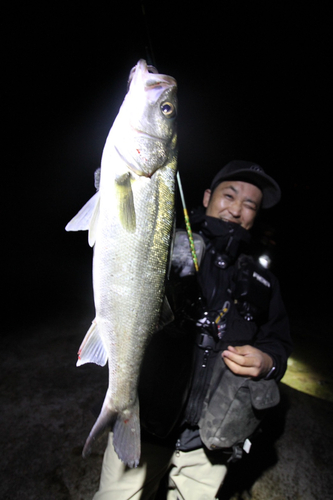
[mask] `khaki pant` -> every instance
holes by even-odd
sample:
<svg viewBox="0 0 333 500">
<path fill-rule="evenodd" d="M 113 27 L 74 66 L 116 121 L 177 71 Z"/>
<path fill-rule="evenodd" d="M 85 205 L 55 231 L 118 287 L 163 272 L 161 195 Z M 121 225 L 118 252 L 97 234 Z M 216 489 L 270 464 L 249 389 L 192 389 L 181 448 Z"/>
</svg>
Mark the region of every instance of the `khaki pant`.
<svg viewBox="0 0 333 500">
<path fill-rule="evenodd" d="M 214 500 L 227 471 L 226 458 L 212 454 L 207 455 L 203 449 L 199 449 L 188 452 L 175 451 L 156 445 L 143 442 L 140 464 L 137 468 L 129 469 L 117 457 L 112 444 L 112 437 L 110 433 L 107 449 L 104 456 L 99 490 L 92 500 L 154 500 L 161 480 L 169 469 L 167 500 Z"/>
</svg>

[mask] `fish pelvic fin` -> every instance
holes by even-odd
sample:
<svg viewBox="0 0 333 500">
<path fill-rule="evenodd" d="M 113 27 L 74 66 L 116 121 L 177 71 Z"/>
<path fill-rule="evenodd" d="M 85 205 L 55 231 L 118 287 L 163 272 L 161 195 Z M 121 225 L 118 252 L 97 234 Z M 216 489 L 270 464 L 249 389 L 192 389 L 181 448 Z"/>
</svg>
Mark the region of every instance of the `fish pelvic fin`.
<svg viewBox="0 0 333 500">
<path fill-rule="evenodd" d="M 130 409 L 118 414 L 117 419 L 114 425 L 113 434 L 113 442 L 114 448 L 120 460 L 122 460 L 129 468 L 137 467 L 139 463 L 141 452 L 140 425 L 139 412 L 139 402 L 137 397 L 135 405 Z"/>
<path fill-rule="evenodd" d="M 94 320 L 85 337 L 80 346 L 78 353 L 78 358 L 76 366 L 80 366 L 86 363 L 94 363 L 104 367 L 107 361 L 107 354 L 98 331 L 98 327 L 96 321 Z"/>
<path fill-rule="evenodd" d="M 89 231 L 88 240 L 90 247 L 94 246 L 96 239 L 96 230 L 99 218 L 100 196 L 98 191 L 82 208 L 70 222 L 66 225 L 65 230 L 68 231 L 81 231 L 87 230 Z"/>
<path fill-rule="evenodd" d="M 116 179 L 116 191 L 119 219 L 122 225 L 126 230 L 130 232 L 134 232 L 136 228 L 136 216 L 135 211 L 133 194 L 131 184 L 131 173 L 127 173 L 120 176 Z"/>
</svg>

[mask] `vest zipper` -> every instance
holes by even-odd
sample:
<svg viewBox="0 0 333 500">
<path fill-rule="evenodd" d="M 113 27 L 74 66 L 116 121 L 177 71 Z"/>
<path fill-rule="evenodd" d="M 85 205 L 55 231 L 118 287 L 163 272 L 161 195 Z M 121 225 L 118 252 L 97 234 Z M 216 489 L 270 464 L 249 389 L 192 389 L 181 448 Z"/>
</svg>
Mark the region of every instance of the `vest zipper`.
<svg viewBox="0 0 333 500">
<path fill-rule="evenodd" d="M 205 349 L 204 354 L 202 360 L 201 367 L 197 377 L 195 381 L 195 387 L 192 394 L 190 396 L 191 403 L 186 418 L 187 422 L 191 425 L 195 425 L 198 423 L 201 413 L 202 406 L 204 397 L 206 392 L 206 385 L 208 373 L 207 367 L 207 363 L 212 349 Z M 200 408 L 198 407 L 200 402 Z"/>
</svg>

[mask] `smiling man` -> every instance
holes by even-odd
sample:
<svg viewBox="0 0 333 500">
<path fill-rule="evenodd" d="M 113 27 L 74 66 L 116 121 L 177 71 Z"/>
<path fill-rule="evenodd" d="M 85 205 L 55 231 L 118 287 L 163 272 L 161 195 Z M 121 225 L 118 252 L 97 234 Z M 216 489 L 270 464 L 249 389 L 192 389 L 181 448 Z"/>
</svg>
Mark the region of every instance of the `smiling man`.
<svg viewBox="0 0 333 500">
<path fill-rule="evenodd" d="M 173 311 L 174 320 L 155 333 L 147 349 L 142 367 L 139 391 L 142 429 L 142 451 L 139 466 L 135 469 L 127 469 L 114 453 L 111 435 L 104 459 L 100 487 L 94 500 L 151 500 L 155 498 L 171 500 L 213 500 L 217 496 L 230 462 L 241 458 L 243 451 L 249 452 L 249 442 L 266 408 L 277 405 L 279 397 L 277 383 L 285 373 L 291 348 L 288 318 L 281 297 L 278 281 L 270 271 L 261 267 L 253 251 L 250 232 L 259 210 L 273 207 L 280 199 L 280 189 L 277 183 L 255 163 L 243 161 L 232 161 L 220 170 L 212 181 L 211 187 L 204 192 L 203 207 L 191 212 L 191 222 L 200 264 L 199 272 L 195 273 L 186 232 L 181 230 L 176 233 L 170 277 L 167 287 L 167 295 Z M 167 478 L 162 496 L 156 496 L 162 478 Z"/>
<path fill-rule="evenodd" d="M 263 201 L 263 208 L 268 208 L 274 205 L 279 201 L 281 196 L 280 189 L 276 182 L 264 172 L 260 166 L 251 162 L 241 161 L 232 161 L 225 166 L 215 177 L 212 182 L 212 187 L 204 192 L 203 205 L 206 209 L 206 216 L 214 217 L 223 221 L 235 223 L 248 231 L 253 225 L 257 214 Z M 257 377 L 269 372 L 273 367 L 273 359 L 264 352 L 250 346 L 236 347 L 229 346 L 228 350 L 224 351 L 222 355 L 227 365 L 234 373 L 245 376 Z M 265 193 L 264 203 L 263 197 Z"/>
<path fill-rule="evenodd" d="M 206 190 L 204 195 L 203 204 L 206 209 L 206 215 L 218 218 L 227 222 L 233 222 L 239 224 L 246 229 L 250 229 L 254 222 L 255 217 L 260 207 L 262 196 L 261 190 L 257 187 L 247 182 L 237 181 L 223 181 L 212 193 L 210 189 Z"/>
</svg>

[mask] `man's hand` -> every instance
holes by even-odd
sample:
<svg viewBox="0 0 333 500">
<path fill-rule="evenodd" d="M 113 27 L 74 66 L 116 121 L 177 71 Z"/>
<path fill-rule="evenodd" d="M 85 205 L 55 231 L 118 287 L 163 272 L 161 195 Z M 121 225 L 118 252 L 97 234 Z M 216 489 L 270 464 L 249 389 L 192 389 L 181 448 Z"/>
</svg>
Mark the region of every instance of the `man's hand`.
<svg viewBox="0 0 333 500">
<path fill-rule="evenodd" d="M 273 360 L 269 355 L 254 347 L 249 345 L 243 346 L 228 346 L 228 349 L 222 352 L 222 357 L 229 369 L 235 374 L 254 378 L 266 376 L 273 366 Z"/>
</svg>

